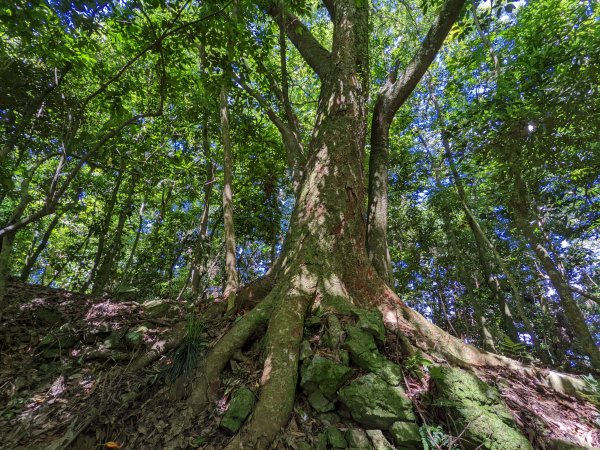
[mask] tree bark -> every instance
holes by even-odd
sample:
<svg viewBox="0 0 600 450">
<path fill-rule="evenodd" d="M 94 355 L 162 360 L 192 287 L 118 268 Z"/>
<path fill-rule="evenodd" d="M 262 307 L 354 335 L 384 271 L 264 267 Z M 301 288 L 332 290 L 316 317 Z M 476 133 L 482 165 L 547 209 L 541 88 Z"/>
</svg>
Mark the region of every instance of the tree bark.
<svg viewBox="0 0 600 450">
<path fill-rule="evenodd" d="M 142 232 L 143 226 L 143 221 L 145 205 L 145 198 L 141 205 L 139 210 L 139 214 L 138 225 L 135 237 L 131 249 L 129 256 L 125 265 L 121 279 L 114 291 L 118 293 L 120 289 L 124 284 L 129 282 L 129 275 L 130 271 L 140 238 Z"/>
<path fill-rule="evenodd" d="M 88 278 L 81 288 L 84 293 L 95 280 L 104 253 L 104 249 L 109 231 L 113 213 L 117 200 L 124 174 L 124 162 L 123 160 L 115 181 L 111 195 L 105 208 L 106 210 L 103 220 L 100 222 L 100 226 L 98 230 L 98 242 L 93 264 Z"/>
<path fill-rule="evenodd" d="M 240 317 L 212 348 L 201 367 L 183 417 L 197 418 L 199 413 L 216 400 L 219 376 L 235 353 L 265 325 L 264 358 L 258 401 L 249 420 L 227 446 L 228 450 L 243 448 L 266 448 L 287 423 L 293 408 L 298 377 L 299 345 L 303 338 L 305 317 L 316 311 L 349 316 L 359 308 L 379 309 L 390 331 L 409 336 L 411 344 L 451 364 L 463 367 L 484 366 L 525 371 L 521 364 L 504 357 L 480 351 L 445 332 L 405 305 L 376 272 L 367 254 L 366 245 L 364 166 L 368 87 L 368 2 L 349 0 L 330 0 L 328 4 L 333 23 L 333 41 L 326 67 L 320 64 L 323 53 L 309 30 L 284 11 L 285 2 L 257 1 L 277 21 L 321 79 L 321 89 L 313 131 L 307 149 L 307 164 L 296 199 L 283 249 L 272 270 L 263 280 L 255 283 L 257 297 L 262 298 L 255 307 Z M 180 436 L 183 425 L 177 424 L 166 436 Z"/>
</svg>

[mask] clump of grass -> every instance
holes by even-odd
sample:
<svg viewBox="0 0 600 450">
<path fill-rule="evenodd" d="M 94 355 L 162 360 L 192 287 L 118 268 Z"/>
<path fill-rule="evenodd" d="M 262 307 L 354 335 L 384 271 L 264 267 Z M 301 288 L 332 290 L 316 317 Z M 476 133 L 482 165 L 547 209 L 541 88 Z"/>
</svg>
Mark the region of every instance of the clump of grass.
<svg viewBox="0 0 600 450">
<path fill-rule="evenodd" d="M 173 363 L 169 372 L 169 379 L 175 380 L 181 377 L 189 377 L 195 368 L 202 349 L 205 345 L 202 338 L 205 327 L 204 322 L 193 313 L 190 313 L 187 318 L 186 333 L 182 342 L 175 351 L 173 357 Z"/>
</svg>

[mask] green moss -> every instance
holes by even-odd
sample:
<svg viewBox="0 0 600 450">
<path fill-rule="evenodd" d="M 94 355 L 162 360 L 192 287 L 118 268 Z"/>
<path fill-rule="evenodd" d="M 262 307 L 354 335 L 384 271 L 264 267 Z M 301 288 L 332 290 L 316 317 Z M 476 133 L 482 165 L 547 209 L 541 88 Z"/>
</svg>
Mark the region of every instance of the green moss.
<svg viewBox="0 0 600 450">
<path fill-rule="evenodd" d="M 338 448 L 347 448 L 348 446 L 343 433 L 338 429 L 334 427 L 329 427 L 324 431 L 327 436 L 327 440 L 330 446 L 335 449 Z"/>
<path fill-rule="evenodd" d="M 340 390 L 339 397 L 341 403 L 349 409 L 354 420 L 368 427 L 383 429 L 388 429 L 395 421 L 415 421 L 415 416 L 412 409 L 412 403 L 400 386 L 391 386 L 381 378 L 373 374 L 369 374 L 355 380 Z"/>
<path fill-rule="evenodd" d="M 232 433 L 237 432 L 241 427 L 243 423 L 252 411 L 254 405 L 255 399 L 253 392 L 245 388 L 237 390 L 233 396 L 228 408 L 221 421 L 220 426 Z"/>
<path fill-rule="evenodd" d="M 367 310 L 359 309 L 355 309 L 354 314 L 357 318 L 357 327 L 370 334 L 380 342 L 385 342 L 385 326 L 381 312 L 375 309 Z"/>
<path fill-rule="evenodd" d="M 497 390 L 488 385 L 472 374 L 460 369 L 439 366 L 431 369 L 435 387 L 432 392 L 431 406 L 445 419 L 448 427 L 453 434 L 461 436 L 461 445 L 467 449 L 508 450 L 519 450 L 532 449 L 531 444 L 518 429 L 509 411 Z"/>
<path fill-rule="evenodd" d="M 401 368 L 380 354 L 374 340 L 373 336 L 362 330 L 357 327 L 350 327 L 346 330 L 348 335 L 344 345 L 350 355 L 351 362 L 359 367 L 374 373 L 378 375 L 391 385 L 397 386 L 402 380 L 402 375 Z"/>
<path fill-rule="evenodd" d="M 338 390 L 349 378 L 353 372 L 350 368 L 318 355 L 304 361 L 301 372 L 301 385 L 304 390 L 309 393 L 319 390 L 324 395 L 330 398 L 334 398 Z"/>
</svg>

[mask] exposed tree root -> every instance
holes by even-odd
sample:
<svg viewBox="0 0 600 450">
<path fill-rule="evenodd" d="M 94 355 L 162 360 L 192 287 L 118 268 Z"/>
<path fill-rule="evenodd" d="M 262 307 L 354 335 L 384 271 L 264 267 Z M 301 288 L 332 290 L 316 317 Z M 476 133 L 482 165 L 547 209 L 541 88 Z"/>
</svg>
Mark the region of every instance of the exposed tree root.
<svg viewBox="0 0 600 450">
<path fill-rule="evenodd" d="M 579 396 L 585 391 L 586 385 L 579 377 L 547 370 L 547 369 L 526 365 L 513 359 L 500 355 L 480 350 L 447 333 L 401 302 L 398 302 L 394 305 L 386 304 L 379 308 L 383 315 L 387 328 L 394 331 L 403 333 L 411 338 L 415 346 L 428 354 L 442 358 L 451 364 L 472 371 L 478 368 L 491 368 L 495 367 L 512 370 L 536 378 L 544 385 L 553 389 L 562 394 L 575 395 Z"/>
<path fill-rule="evenodd" d="M 303 337 L 303 329 L 306 312 L 311 298 L 305 295 L 280 299 L 269 322 L 267 337 L 266 357 L 261 382 L 260 398 L 249 423 L 241 432 L 237 434 L 227 447 L 228 450 L 243 448 L 266 448 L 282 428 L 287 424 L 293 408 L 298 374 L 299 347 Z"/>
<path fill-rule="evenodd" d="M 257 306 L 244 316 L 216 343 L 207 356 L 204 362 L 199 376 L 195 383 L 193 391 L 188 399 L 188 403 L 196 413 L 203 411 L 208 406 L 212 391 L 214 391 L 214 385 L 223 369 L 235 353 L 239 351 L 260 325 L 266 323 L 271 312 L 275 298 L 272 293 Z"/>
<path fill-rule="evenodd" d="M 240 288 L 237 292 L 236 296 L 235 309 L 238 310 L 248 307 L 254 307 L 268 295 L 273 288 L 274 278 L 275 278 L 271 271 L 268 274 Z"/>
</svg>

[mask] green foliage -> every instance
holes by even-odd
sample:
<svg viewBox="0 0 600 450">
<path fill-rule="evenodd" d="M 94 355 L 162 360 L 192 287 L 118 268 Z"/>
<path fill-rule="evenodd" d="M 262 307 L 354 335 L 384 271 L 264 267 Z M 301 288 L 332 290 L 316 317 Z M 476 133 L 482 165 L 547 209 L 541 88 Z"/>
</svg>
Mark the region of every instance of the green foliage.
<svg viewBox="0 0 600 450">
<path fill-rule="evenodd" d="M 419 349 L 413 355 L 403 360 L 402 364 L 402 368 L 406 371 L 408 375 L 414 378 L 422 379 L 424 375 L 423 371 L 428 371 L 429 366 L 430 366 L 434 363 L 428 359 L 424 357 L 423 353 Z"/>
<path fill-rule="evenodd" d="M 502 341 L 499 346 L 499 349 L 502 354 L 511 358 L 524 361 L 529 361 L 532 359 L 530 351 L 523 343 L 519 342 L 513 342 L 508 336 L 504 336 Z"/>
<path fill-rule="evenodd" d="M 442 448 L 448 448 L 451 450 L 455 447 L 452 446 L 448 447 L 453 438 L 445 433 L 441 426 L 437 425 L 429 425 L 425 424 L 418 428 L 421 439 L 421 443 L 424 450 L 432 450 Z"/>
<path fill-rule="evenodd" d="M 0 8 L 0 226 L 44 211 L 56 195 L 60 198 L 49 213 L 20 230 L 13 243 L 10 274 L 33 282 L 98 293 L 124 293 L 141 299 L 162 297 L 203 298 L 219 295 L 223 274 L 221 191 L 223 187 L 218 95 L 226 74 L 234 75 L 256 91 L 279 119 L 290 119 L 282 101 L 284 83 L 303 143 L 312 136 L 321 83 L 294 46 L 286 40 L 287 80 L 283 77 L 277 25 L 252 2 L 240 1 L 234 21 L 233 2 L 175 0 L 167 2 L 61 2 L 16 0 Z M 568 354 L 581 363 L 558 297 L 514 221 L 515 197 L 513 166 L 520 169 L 530 197 L 525 208 L 536 215 L 536 230 L 570 283 L 590 289 L 599 275 L 598 238 L 600 186 L 600 91 L 600 31 L 596 5 L 574 0 L 536 0 L 526 3 L 503 0 L 466 6 L 434 65 L 392 123 L 389 158 L 389 238 L 396 288 L 406 302 L 441 327 L 471 344 L 483 344 L 476 311 L 481 311 L 498 352 L 526 361 L 530 352 L 522 344 L 501 340 L 506 327 L 505 307 L 489 285 L 496 282 L 519 333 L 525 333 L 523 315 L 531 319 L 541 348 L 559 365 Z M 260 102 L 232 80 L 228 102 L 234 151 L 234 201 L 239 275 L 243 284 L 265 273 L 280 249 L 294 203 L 284 147 L 279 133 Z M 369 38 L 370 98 L 374 99 L 393 69 L 408 67 L 441 3 L 436 0 L 396 2 L 371 2 Z M 292 1 L 288 5 L 326 49 L 332 48 L 333 28 L 321 1 Z M 465 200 L 506 268 L 494 261 L 484 268 L 480 245 L 472 233 L 446 154 L 449 148 L 464 189 Z M 576 298 L 593 336 L 600 334 L 599 305 Z M 420 377 L 427 363 L 421 355 L 403 363 L 409 375 Z M 520 313 L 503 271 L 511 273 L 525 302 Z M 205 211 L 209 216 L 204 230 L 200 223 Z M 208 185 L 214 190 L 205 200 Z"/>
<path fill-rule="evenodd" d="M 593 377 L 590 373 L 589 375 L 581 376 L 586 385 L 586 392 L 581 394 L 585 399 L 597 406 L 600 407 L 600 383 L 597 378 Z"/>
</svg>

